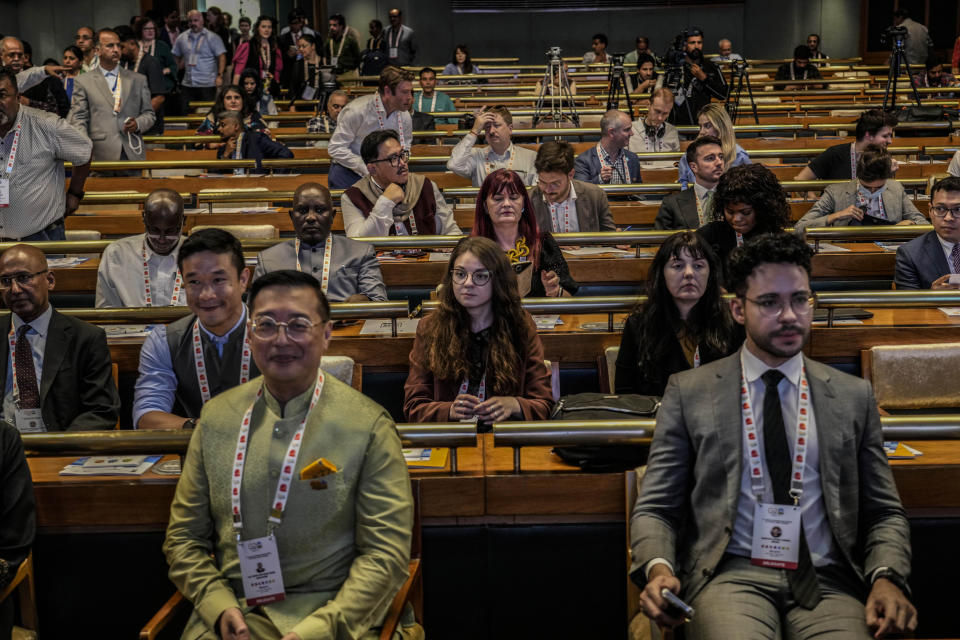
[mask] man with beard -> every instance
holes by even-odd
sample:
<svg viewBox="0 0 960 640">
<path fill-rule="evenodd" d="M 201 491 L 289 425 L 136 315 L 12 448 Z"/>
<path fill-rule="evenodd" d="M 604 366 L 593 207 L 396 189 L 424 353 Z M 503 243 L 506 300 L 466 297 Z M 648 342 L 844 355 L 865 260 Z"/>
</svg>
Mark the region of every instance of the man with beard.
<svg viewBox="0 0 960 640">
<path fill-rule="evenodd" d="M 685 43 L 685 59 L 681 79 L 675 97 L 675 104 L 671 119 L 674 124 L 683 125 L 698 125 L 697 115 L 702 107 L 714 99 L 725 100 L 727 87 L 720 69 L 713 63 L 703 57 L 703 31 L 697 27 L 692 27 L 687 30 L 687 37 Z"/>
<path fill-rule="evenodd" d="M 693 188 L 673 193 L 664 198 L 655 220 L 655 229 L 694 229 L 703 225 L 712 218 L 712 197 L 720 178 L 724 171 L 724 160 L 720 140 L 713 136 L 701 136 L 688 145 L 686 152 L 687 161 L 694 175 Z"/>
<path fill-rule="evenodd" d="M 395 131 L 386 130 L 372 132 L 363 140 L 361 155 L 370 173 L 345 191 L 341 203 L 346 234 L 350 237 L 401 235 L 462 235 L 456 223 L 451 208 L 435 183 L 420 175 L 410 173 L 408 165 L 409 153 L 401 148 Z"/>
<path fill-rule="evenodd" d="M 330 233 L 335 212 L 329 190 L 319 183 L 304 183 L 294 192 L 293 205 L 289 213 L 296 233 L 295 238 L 258 253 L 254 279 L 272 271 L 294 269 L 310 273 L 320 281 L 322 292 L 332 302 L 345 302 L 385 301 L 387 297 L 379 265 L 372 245 Z"/>
<path fill-rule="evenodd" d="M 782 64 L 778 69 L 775 77 L 776 81 L 821 79 L 821 75 L 817 67 L 810 63 L 810 49 L 804 45 L 800 45 L 795 48 L 792 62 Z M 813 85 L 801 84 L 799 85 L 784 85 L 781 90 L 786 91 L 817 89 L 822 89 L 825 85 L 819 84 Z"/>
<path fill-rule="evenodd" d="M 662 597 L 665 590 L 678 595 L 697 611 L 685 628 L 685 637 L 706 640 L 735 637 L 854 638 L 865 640 L 914 630 L 917 612 L 907 598 L 910 563 L 909 527 L 883 448 L 880 421 L 870 383 L 804 357 L 802 350 L 809 337 L 814 304 L 810 283 L 812 250 L 798 236 L 768 233 L 736 250 L 730 261 L 731 312 L 735 320 L 746 328 L 746 342 L 738 354 L 671 376 L 661 406 L 643 484 L 631 517 L 632 579 L 643 588 L 640 609 L 660 626 L 676 627 L 683 617 Z"/>
<path fill-rule="evenodd" d="M 83 195 L 83 185 L 89 173 L 92 143 L 85 135 L 72 127 L 64 120 L 20 103 L 16 75 L 10 67 L 0 67 L 0 157 L 3 161 L 0 171 L 0 239 L 47 240 L 65 240 L 63 218 L 76 210 Z M 64 161 L 73 163 L 72 177 L 65 193 L 64 187 Z"/>
</svg>

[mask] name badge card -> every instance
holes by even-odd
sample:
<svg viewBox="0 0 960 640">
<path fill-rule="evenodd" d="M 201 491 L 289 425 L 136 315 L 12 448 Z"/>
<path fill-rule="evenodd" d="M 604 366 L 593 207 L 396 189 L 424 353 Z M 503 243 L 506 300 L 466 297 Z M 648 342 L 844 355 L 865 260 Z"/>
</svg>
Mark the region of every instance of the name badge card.
<svg viewBox="0 0 960 640">
<path fill-rule="evenodd" d="M 388 57 L 393 59 L 398 57 L 398 47 L 393 46 L 395 47 L 389 47 L 389 50 Z"/>
<path fill-rule="evenodd" d="M 284 587 L 275 536 L 268 536 L 238 542 L 238 555 L 240 563 L 244 593 L 247 603 L 251 607 L 273 602 L 281 601 L 285 599 Z"/>
<path fill-rule="evenodd" d="M 16 409 L 15 421 L 17 429 L 22 433 L 42 433 L 46 431 L 40 408 L 33 409 Z"/>
<path fill-rule="evenodd" d="M 196 52 L 194 52 L 189 54 L 187 64 L 189 66 L 197 66 L 198 62 L 198 56 Z"/>
<path fill-rule="evenodd" d="M 796 569 L 798 562 L 800 538 L 801 514 L 799 506 L 757 502 L 755 506 L 752 544 L 751 563 L 755 565 L 784 569 Z"/>
<path fill-rule="evenodd" d="M 329 63 L 333 66 L 337 66 L 338 62 L 338 56 L 332 56 L 331 59 L 331 63 Z"/>
<path fill-rule="evenodd" d="M 10 193 L 9 189 L 10 181 L 6 179 L 0 178 L 0 207 L 8 207 L 10 203 Z"/>
<path fill-rule="evenodd" d="M 316 92 L 316 88 L 312 86 L 307 86 L 303 88 L 302 96 L 301 96 L 303 100 L 313 100 Z"/>
</svg>

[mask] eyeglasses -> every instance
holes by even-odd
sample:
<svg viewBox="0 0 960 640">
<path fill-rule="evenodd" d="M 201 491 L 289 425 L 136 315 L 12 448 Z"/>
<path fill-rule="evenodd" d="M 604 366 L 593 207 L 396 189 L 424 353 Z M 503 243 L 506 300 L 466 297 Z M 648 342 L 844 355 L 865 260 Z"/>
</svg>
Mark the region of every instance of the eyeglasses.
<svg viewBox="0 0 960 640">
<path fill-rule="evenodd" d="M 407 164 L 411 153 L 405 149 L 397 154 L 392 154 L 386 158 L 370 161 L 373 163 L 389 162 L 390 166 L 396 168 L 402 163 Z"/>
<path fill-rule="evenodd" d="M 181 222 L 181 226 L 174 231 L 169 231 L 159 232 L 155 227 L 145 226 L 145 236 L 152 240 L 158 241 L 167 238 L 177 238 L 182 234 L 183 226 Z"/>
<path fill-rule="evenodd" d="M 483 269 L 472 272 L 467 271 L 463 269 L 458 268 L 451 271 L 453 281 L 457 284 L 464 284 L 469 276 L 475 286 L 484 286 L 490 281 L 491 275 L 489 270 Z"/>
<path fill-rule="evenodd" d="M 288 322 L 279 322 L 267 317 L 263 317 L 253 322 L 252 327 L 252 331 L 253 335 L 260 339 L 267 340 L 275 339 L 279 334 L 280 327 L 284 328 L 289 339 L 297 341 L 303 339 L 311 330 L 311 329 L 321 323 L 315 323 L 305 318 L 296 318 Z"/>
<path fill-rule="evenodd" d="M 773 296 L 754 300 L 743 296 L 744 299 L 758 306 L 762 315 L 769 318 L 778 317 L 782 314 L 787 304 L 781 298 Z M 792 296 L 789 301 L 790 308 L 795 315 L 800 316 L 805 316 L 810 314 L 815 300 L 814 296 L 808 293 L 799 293 Z"/>
<path fill-rule="evenodd" d="M 930 207 L 930 213 L 938 219 L 946 217 L 947 213 L 950 213 L 955 220 L 960 220 L 960 206 L 949 207 L 949 208 L 942 205 L 934 205 Z"/>
<path fill-rule="evenodd" d="M 48 269 L 46 269 L 32 273 L 20 273 L 9 276 L 0 276 L 0 290 L 10 289 L 13 283 L 16 282 L 19 286 L 24 287 L 30 285 L 33 279 L 38 275 L 47 273 Z"/>
</svg>

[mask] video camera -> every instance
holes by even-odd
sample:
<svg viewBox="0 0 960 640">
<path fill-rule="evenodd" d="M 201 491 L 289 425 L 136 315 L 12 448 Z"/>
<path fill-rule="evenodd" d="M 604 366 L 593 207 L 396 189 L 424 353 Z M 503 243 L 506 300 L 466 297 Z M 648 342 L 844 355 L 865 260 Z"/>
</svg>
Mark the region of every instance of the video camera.
<svg viewBox="0 0 960 640">
<path fill-rule="evenodd" d="M 685 28 L 675 38 L 673 42 L 667 50 L 662 58 L 662 62 L 664 69 L 664 86 L 675 93 L 677 93 L 683 81 L 683 69 L 687 62 L 686 42 L 688 37 L 688 32 Z"/>
<path fill-rule="evenodd" d="M 561 62 L 561 48 L 556 46 L 551 46 L 545 53 L 549 62 Z"/>
<path fill-rule="evenodd" d="M 880 33 L 880 42 L 883 46 L 892 43 L 898 47 L 902 47 L 905 39 L 908 33 L 906 27 L 900 26 L 896 26 L 890 25 Z"/>
<path fill-rule="evenodd" d="M 608 56 L 610 65 L 615 72 L 619 72 L 623 71 L 626 53 L 609 53 Z"/>
</svg>

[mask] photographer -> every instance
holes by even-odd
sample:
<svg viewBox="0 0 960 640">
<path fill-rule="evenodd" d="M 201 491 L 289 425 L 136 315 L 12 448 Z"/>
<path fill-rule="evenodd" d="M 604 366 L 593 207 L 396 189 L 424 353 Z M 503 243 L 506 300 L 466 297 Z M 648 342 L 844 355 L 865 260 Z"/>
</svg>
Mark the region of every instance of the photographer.
<svg viewBox="0 0 960 640">
<path fill-rule="evenodd" d="M 715 98 L 723 101 L 726 96 L 726 83 L 719 68 L 713 63 L 703 58 L 703 31 L 697 27 L 692 27 L 677 37 L 674 50 L 667 53 L 667 79 L 664 84 L 675 92 L 675 105 L 670 119 L 672 123 L 680 125 L 697 124 L 697 115 L 701 108 Z"/>
</svg>

